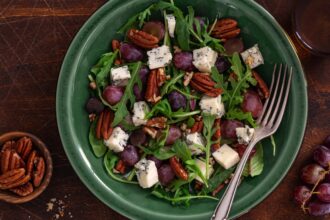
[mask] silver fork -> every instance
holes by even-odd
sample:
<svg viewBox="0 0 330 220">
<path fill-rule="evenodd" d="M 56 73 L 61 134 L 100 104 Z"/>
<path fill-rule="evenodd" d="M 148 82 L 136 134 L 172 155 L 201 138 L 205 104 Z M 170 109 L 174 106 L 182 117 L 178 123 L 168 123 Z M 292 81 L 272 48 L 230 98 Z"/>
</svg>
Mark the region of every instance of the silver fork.
<svg viewBox="0 0 330 220">
<path fill-rule="evenodd" d="M 261 140 L 275 133 L 278 128 L 283 117 L 290 89 L 292 77 L 292 66 L 290 69 L 289 74 L 287 74 L 288 70 L 288 66 L 286 64 L 284 72 L 284 76 L 282 76 L 282 64 L 280 65 L 277 77 L 275 76 L 277 67 L 275 63 L 270 90 L 270 96 L 265 102 L 261 116 L 257 120 L 258 127 L 256 128 L 255 133 L 248 146 L 237 167 L 233 177 L 230 182 L 222 198 L 217 206 L 211 220 L 227 220 L 240 179 L 243 170 L 250 154 L 255 145 Z M 275 80 L 276 80 L 276 84 L 274 89 Z M 280 81 L 282 82 L 280 86 Z"/>
</svg>

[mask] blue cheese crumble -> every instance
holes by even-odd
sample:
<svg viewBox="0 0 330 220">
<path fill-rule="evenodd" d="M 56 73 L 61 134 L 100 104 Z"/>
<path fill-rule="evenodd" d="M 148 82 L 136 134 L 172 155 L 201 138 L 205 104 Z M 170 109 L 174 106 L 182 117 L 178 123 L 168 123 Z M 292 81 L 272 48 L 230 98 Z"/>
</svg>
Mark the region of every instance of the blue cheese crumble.
<svg viewBox="0 0 330 220">
<path fill-rule="evenodd" d="M 168 29 L 169 34 L 171 38 L 175 38 L 174 37 L 176 22 L 175 16 L 173 14 L 169 14 L 165 16 L 167 17 L 166 18 Z"/>
<path fill-rule="evenodd" d="M 130 72 L 127 65 L 123 66 L 114 68 L 111 68 L 110 75 L 111 80 L 113 85 L 118 86 L 126 86 L 128 83 L 131 77 Z"/>
<path fill-rule="evenodd" d="M 245 127 L 240 127 L 236 128 L 236 132 L 237 138 L 239 143 L 242 144 L 248 145 L 250 142 L 255 132 L 255 130 L 254 128 L 250 128 L 250 127 L 246 125 Z"/>
<path fill-rule="evenodd" d="M 204 95 L 201 99 L 199 104 L 202 111 L 202 112 L 211 114 L 216 116 L 216 118 L 221 118 L 225 113 L 225 108 L 223 103 L 221 100 L 221 95 L 220 95 L 216 97 L 210 97 L 206 95 Z"/>
<path fill-rule="evenodd" d="M 137 178 L 140 186 L 143 188 L 149 188 L 158 183 L 158 172 L 154 161 L 143 158 L 139 162 L 135 164 Z"/>
<path fill-rule="evenodd" d="M 241 53 L 241 56 L 244 62 L 252 69 L 257 67 L 262 64 L 264 64 L 264 60 L 262 55 L 257 44 L 252 47 L 246 50 Z"/>
<path fill-rule="evenodd" d="M 217 59 L 218 53 L 213 50 L 209 47 L 207 46 L 202 48 L 193 50 L 193 64 L 199 71 L 209 73 L 211 72 L 211 68 L 214 66 Z"/>
<path fill-rule="evenodd" d="M 109 139 L 105 140 L 104 139 L 104 144 L 111 150 L 118 153 L 123 151 L 125 146 L 127 145 L 127 140 L 128 142 L 129 135 L 119 127 L 115 127 Z"/>
<path fill-rule="evenodd" d="M 168 65 L 172 60 L 172 55 L 168 46 L 164 45 L 163 46 L 155 48 L 147 52 L 148 57 L 148 61 L 149 69 L 154 69 L 164 67 Z"/>
<path fill-rule="evenodd" d="M 144 101 L 141 101 L 134 103 L 133 110 L 133 115 L 132 120 L 134 125 L 136 126 L 145 125 L 147 123 L 147 119 L 145 119 L 145 117 L 150 110 L 150 109 L 146 102 Z"/>
</svg>

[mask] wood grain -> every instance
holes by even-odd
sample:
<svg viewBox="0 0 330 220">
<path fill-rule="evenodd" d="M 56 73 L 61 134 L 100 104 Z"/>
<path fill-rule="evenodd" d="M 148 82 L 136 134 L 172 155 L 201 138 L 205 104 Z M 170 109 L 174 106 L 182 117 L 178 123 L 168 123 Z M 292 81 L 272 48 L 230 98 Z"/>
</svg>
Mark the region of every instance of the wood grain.
<svg viewBox="0 0 330 220">
<path fill-rule="evenodd" d="M 48 145 L 53 156 L 54 166 L 54 174 L 49 187 L 39 198 L 27 204 L 15 205 L 0 203 L 0 220 L 15 219 L 54 219 L 54 211 L 46 212 L 47 204 L 51 198 L 61 199 L 67 205 L 63 219 L 70 219 L 69 211 L 74 219 L 109 219 L 122 220 L 126 219 L 106 206 L 93 196 L 77 177 L 70 165 L 63 150 L 57 129 L 55 111 L 55 97 L 57 80 L 61 63 L 73 37 L 82 25 L 95 10 L 106 2 L 103 0 L 27 0 L 0 0 L 0 133 L 18 129 L 37 134 Z M 313 150 L 313 145 L 320 143 L 324 137 L 330 133 L 329 115 L 330 103 L 330 58 L 322 58 L 310 56 L 303 60 L 309 91 L 309 115 L 308 124 L 304 141 L 296 161 L 287 176 L 273 193 L 259 205 L 238 219 L 245 220 L 258 220 L 279 219 L 306 220 L 311 218 L 303 214 L 292 201 L 292 190 L 299 182 L 298 173 L 302 166 L 307 163 Z M 291 25 L 290 19 L 292 9 L 298 0 L 291 1 L 277 0 L 258 0 L 279 22 L 290 33 Z"/>
</svg>

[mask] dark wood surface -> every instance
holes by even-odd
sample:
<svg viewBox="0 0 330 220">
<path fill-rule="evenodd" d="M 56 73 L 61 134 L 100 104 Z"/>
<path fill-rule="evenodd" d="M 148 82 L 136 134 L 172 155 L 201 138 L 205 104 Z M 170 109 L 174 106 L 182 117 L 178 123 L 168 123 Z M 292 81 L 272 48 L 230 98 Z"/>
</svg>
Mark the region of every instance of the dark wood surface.
<svg viewBox="0 0 330 220">
<path fill-rule="evenodd" d="M 105 0 L 0 0 L 0 133 L 15 130 L 27 131 L 36 134 L 48 145 L 53 157 L 54 165 L 54 174 L 49 187 L 40 197 L 29 203 L 21 205 L 11 205 L 0 202 L 0 220 L 15 219 L 52 219 L 59 213 L 57 204 L 60 199 L 64 204 L 59 206 L 64 210 L 64 216 L 60 219 L 112 219 L 121 220 L 126 219 L 97 200 L 82 183 L 74 172 L 65 155 L 59 136 L 56 122 L 55 105 L 56 86 L 62 60 L 72 39 L 81 26 L 95 10 L 105 3 Z M 309 103 L 309 115 L 307 128 L 303 144 L 296 161 L 288 174 L 279 186 L 267 199 L 240 218 L 245 220 L 286 219 L 298 220 L 312 219 L 306 215 L 292 202 L 292 192 L 294 187 L 299 181 L 298 172 L 311 156 L 313 145 L 320 143 L 324 137 L 330 133 L 330 71 L 330 58 L 311 57 L 304 58 L 303 63 L 308 83 Z M 279 22 L 286 30 L 290 30 L 290 17 L 293 6 L 297 0 L 258 0 Z M 56 198 L 54 210 L 47 212 L 47 204 L 52 198 Z"/>
</svg>

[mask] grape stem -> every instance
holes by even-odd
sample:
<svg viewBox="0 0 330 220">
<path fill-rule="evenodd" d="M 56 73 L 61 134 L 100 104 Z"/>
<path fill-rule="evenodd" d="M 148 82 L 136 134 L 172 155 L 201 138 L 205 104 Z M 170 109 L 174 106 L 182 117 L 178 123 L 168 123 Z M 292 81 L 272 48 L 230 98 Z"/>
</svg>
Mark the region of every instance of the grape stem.
<svg viewBox="0 0 330 220">
<path fill-rule="evenodd" d="M 323 172 L 323 176 L 322 174 L 314 185 L 311 191 L 311 195 L 314 194 L 318 194 L 320 193 L 315 191 L 320 182 L 324 179 L 325 175 L 329 174 L 330 172 L 330 163 L 329 166 L 328 170 Z M 305 206 L 307 202 L 310 198 L 311 197 L 307 198 L 303 201 L 303 202 L 301 206 L 301 207 L 305 214 L 306 214 L 306 211 L 310 209 L 309 208 Z"/>
</svg>

